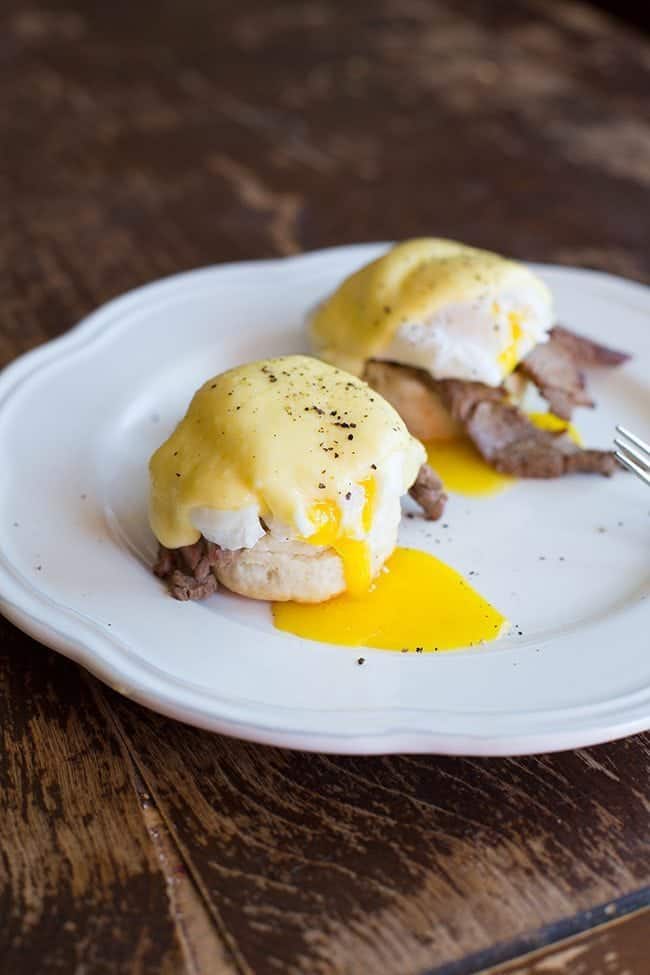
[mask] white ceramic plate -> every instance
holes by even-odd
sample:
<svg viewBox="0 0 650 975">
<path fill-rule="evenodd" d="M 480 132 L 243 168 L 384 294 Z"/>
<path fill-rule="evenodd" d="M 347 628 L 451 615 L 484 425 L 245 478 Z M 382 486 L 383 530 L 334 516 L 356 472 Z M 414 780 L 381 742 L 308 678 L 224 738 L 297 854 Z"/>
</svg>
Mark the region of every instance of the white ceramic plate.
<svg viewBox="0 0 650 975">
<path fill-rule="evenodd" d="M 194 389 L 210 375 L 245 360 L 306 349 L 302 326 L 304 311 L 353 270 L 382 252 L 386 244 L 337 248 L 284 260 L 215 267 L 173 277 L 112 301 L 71 332 L 17 361 L 0 376 L 0 599 L 5 615 L 44 643 L 74 659 L 125 695 L 182 721 L 264 743 L 342 753 L 432 752 L 483 755 L 526 753 L 588 745 L 650 728 L 649 492 L 633 476 L 567 478 L 556 482 L 524 482 L 487 500 L 452 497 L 442 525 L 403 519 L 401 544 L 427 549 L 473 578 L 478 589 L 519 627 L 485 649 L 415 656 L 363 650 L 364 666 L 356 664 L 360 650 L 303 641 L 274 630 L 267 606 L 220 592 L 201 605 L 170 600 L 149 569 L 155 546 L 146 521 L 147 458 L 179 419 Z M 632 364 L 591 376 L 599 409 L 582 412 L 578 422 L 588 444 L 608 446 L 616 421 L 649 434 L 650 292 L 639 285 L 588 271 L 539 267 L 556 296 L 560 321 L 634 353 Z"/>
</svg>

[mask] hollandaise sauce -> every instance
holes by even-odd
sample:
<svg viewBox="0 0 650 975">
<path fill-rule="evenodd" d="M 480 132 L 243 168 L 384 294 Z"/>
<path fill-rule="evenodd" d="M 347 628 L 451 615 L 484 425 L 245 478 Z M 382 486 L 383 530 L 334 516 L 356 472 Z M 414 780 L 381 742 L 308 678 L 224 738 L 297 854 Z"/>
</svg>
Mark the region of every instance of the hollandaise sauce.
<svg viewBox="0 0 650 975">
<path fill-rule="evenodd" d="M 540 339 L 552 322 L 552 297 L 546 285 L 524 265 L 493 253 L 446 239 L 424 238 L 404 241 L 348 277 L 316 310 L 311 319 L 311 338 L 321 357 L 359 374 L 368 358 L 385 358 L 383 352 L 390 348 L 393 361 L 429 369 L 436 378 L 466 378 L 496 384 L 511 372 L 522 358 Z M 404 326 L 415 326 L 407 333 L 401 334 Z"/>
<path fill-rule="evenodd" d="M 209 379 L 195 394 L 186 414 L 170 437 L 151 457 L 150 523 L 157 539 L 169 549 L 194 544 L 202 534 L 196 524 L 196 511 L 237 516 L 249 511 L 261 537 L 264 533 L 263 523 L 286 539 L 334 549 L 341 558 L 347 590 L 354 594 L 367 591 L 373 572 L 370 536 L 376 518 L 386 518 L 387 503 L 399 518 L 399 498 L 413 482 L 426 454 L 423 447 L 410 433 L 395 410 L 361 380 L 323 362 L 304 356 L 290 356 L 247 364 Z M 209 540 L 223 544 L 217 532 Z"/>
<path fill-rule="evenodd" d="M 392 407 L 360 380 L 327 364 L 301 355 L 247 364 L 210 379 L 197 391 L 183 420 L 150 460 L 151 486 L 150 519 L 156 537 L 169 548 L 195 543 L 200 534 L 191 522 L 191 509 L 200 506 L 233 511 L 254 503 L 263 518 L 278 518 L 298 537 L 310 538 L 316 531 L 324 535 L 318 544 L 332 544 L 338 533 L 333 515 L 341 506 L 351 484 L 363 484 L 371 508 L 369 477 L 380 477 L 387 458 L 398 450 L 404 458 L 404 489 L 412 482 L 425 454 Z M 367 519 L 370 508 L 365 507 L 362 518 Z"/>
<path fill-rule="evenodd" d="M 277 628 L 311 640 L 351 646 L 363 646 L 395 651 L 434 652 L 479 645 L 497 638 L 507 623 L 505 617 L 485 600 L 457 571 L 429 554 L 415 549 L 397 548 L 365 594 L 359 595 L 344 594 L 321 604 L 277 603 L 273 606 L 274 623 Z"/>
</svg>

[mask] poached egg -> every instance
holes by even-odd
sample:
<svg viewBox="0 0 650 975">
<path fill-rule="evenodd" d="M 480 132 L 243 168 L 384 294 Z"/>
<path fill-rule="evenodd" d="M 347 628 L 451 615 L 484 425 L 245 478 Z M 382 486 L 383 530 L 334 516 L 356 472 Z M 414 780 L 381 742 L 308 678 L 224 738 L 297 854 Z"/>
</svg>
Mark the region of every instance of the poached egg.
<svg viewBox="0 0 650 975">
<path fill-rule="evenodd" d="M 515 479 L 498 473 L 484 461 L 475 447 L 451 420 L 435 392 L 410 379 L 407 371 L 381 369 L 381 363 L 418 368 L 437 380 L 456 379 L 498 386 L 505 382 L 514 401 L 531 394 L 530 385 L 511 374 L 522 359 L 539 343 L 546 341 L 555 319 L 551 292 L 541 279 L 524 265 L 491 252 L 446 239 L 422 238 L 402 242 L 343 281 L 341 285 L 316 308 L 309 321 L 311 340 L 318 355 L 366 377 L 372 385 L 375 375 L 378 388 L 408 420 L 411 429 L 426 441 L 429 462 L 438 472 L 447 490 L 467 495 L 488 495 L 509 487 Z M 536 418 L 544 406 L 536 406 Z"/>
<path fill-rule="evenodd" d="M 269 533 L 277 541 L 333 549 L 342 563 L 344 588 L 352 592 L 363 592 L 394 547 L 401 513 L 399 497 L 409 489 L 426 457 L 424 447 L 411 435 L 395 410 L 363 381 L 319 360 L 303 356 L 289 356 L 243 365 L 208 380 L 195 395 L 183 420 L 151 459 L 150 523 L 157 538 L 168 549 L 194 544 L 202 535 L 226 551 L 251 549 Z"/>
<path fill-rule="evenodd" d="M 381 359 L 425 369 L 434 379 L 463 379 L 498 387 L 536 343 L 546 341 L 554 320 L 551 292 L 538 276 L 522 264 L 493 253 L 446 239 L 422 238 L 402 242 L 346 279 L 331 296 L 319 305 L 311 317 L 310 330 L 315 350 L 325 359 L 360 375 L 368 359 Z"/>
</svg>

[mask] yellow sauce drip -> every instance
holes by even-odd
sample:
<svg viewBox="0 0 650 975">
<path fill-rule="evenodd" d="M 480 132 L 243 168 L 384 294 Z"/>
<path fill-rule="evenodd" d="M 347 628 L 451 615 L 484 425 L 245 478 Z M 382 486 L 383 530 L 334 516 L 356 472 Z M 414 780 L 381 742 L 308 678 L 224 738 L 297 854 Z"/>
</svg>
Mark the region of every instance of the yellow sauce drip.
<svg viewBox="0 0 650 975">
<path fill-rule="evenodd" d="M 528 414 L 528 417 L 533 424 L 539 428 L 554 433 L 566 433 L 571 440 L 578 446 L 583 446 L 583 441 L 581 435 L 575 426 L 569 421 L 565 420 L 550 412 L 534 412 Z"/>
<path fill-rule="evenodd" d="M 508 320 L 511 332 L 511 342 L 500 355 L 498 360 L 503 372 L 504 377 L 509 375 L 514 369 L 520 360 L 519 349 L 524 332 L 521 322 L 521 316 L 515 312 L 508 313 Z M 496 310 L 498 313 L 498 305 Z"/>
<path fill-rule="evenodd" d="M 516 479 L 499 473 L 490 466 L 481 456 L 477 449 L 469 439 L 463 438 L 445 441 L 433 441 L 427 444 L 428 461 L 441 478 L 446 490 L 467 496 L 485 496 L 497 493 L 512 485 Z"/>
<path fill-rule="evenodd" d="M 346 585 L 349 593 L 360 595 L 368 590 L 372 577 L 370 548 L 367 540 L 354 538 L 344 533 L 341 527 L 341 509 L 335 502 L 327 500 L 312 505 L 309 511 L 309 518 L 313 525 L 317 526 L 315 533 L 301 540 L 314 545 L 332 547 L 342 560 Z M 366 495 L 361 518 L 363 531 L 367 534 L 372 526 L 376 495 L 376 482 L 372 477 L 359 483 Z"/>
<path fill-rule="evenodd" d="M 346 593 L 322 604 L 276 603 L 273 607 L 274 624 L 279 629 L 312 640 L 340 645 L 373 647 L 378 649 L 432 652 L 472 646 L 493 640 L 499 636 L 507 622 L 505 617 L 492 606 L 454 569 L 425 552 L 404 548 L 397 548 L 368 591 L 359 597 Z"/>
</svg>

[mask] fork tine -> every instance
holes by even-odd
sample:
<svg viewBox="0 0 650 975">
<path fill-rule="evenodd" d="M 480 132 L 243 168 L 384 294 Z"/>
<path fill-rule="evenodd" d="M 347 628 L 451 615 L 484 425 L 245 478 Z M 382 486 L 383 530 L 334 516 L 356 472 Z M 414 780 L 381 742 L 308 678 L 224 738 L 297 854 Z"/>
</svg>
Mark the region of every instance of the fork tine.
<svg viewBox="0 0 650 975">
<path fill-rule="evenodd" d="M 616 429 L 619 433 L 645 452 L 646 454 L 650 454 L 650 445 L 644 442 L 643 440 L 623 426 L 617 424 Z"/>
<path fill-rule="evenodd" d="M 614 438 L 615 451 L 614 456 L 620 464 L 635 474 L 646 484 L 650 486 L 650 446 L 639 437 L 620 424 L 615 427 L 621 436 Z"/>
<path fill-rule="evenodd" d="M 643 453 L 634 447 L 627 444 L 619 438 L 615 438 L 614 445 L 620 449 L 618 450 L 626 455 L 638 464 L 644 469 L 650 469 L 650 450 Z"/>
<path fill-rule="evenodd" d="M 645 469 L 636 463 L 636 462 L 619 451 L 616 451 L 614 455 L 618 462 L 634 473 L 647 484 L 650 485 L 650 470 Z"/>
</svg>

